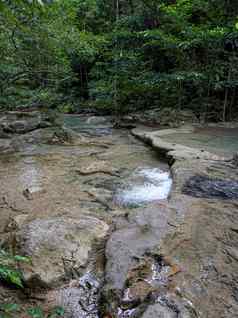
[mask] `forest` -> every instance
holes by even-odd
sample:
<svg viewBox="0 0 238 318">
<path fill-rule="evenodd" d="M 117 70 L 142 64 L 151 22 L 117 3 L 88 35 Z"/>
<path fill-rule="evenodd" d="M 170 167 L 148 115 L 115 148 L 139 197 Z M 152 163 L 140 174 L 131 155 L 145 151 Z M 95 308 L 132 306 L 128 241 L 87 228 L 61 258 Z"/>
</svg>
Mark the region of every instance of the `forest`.
<svg viewBox="0 0 238 318">
<path fill-rule="evenodd" d="M 0 318 L 237 318 L 238 306 L 238 50 L 238 0 L 0 0 L 0 265 Z"/>
<path fill-rule="evenodd" d="M 27 109 L 36 107 L 53 108 L 66 113 L 77 113 L 85 109 L 97 110 L 102 113 L 122 114 L 145 109 L 166 107 L 193 110 L 197 117 L 207 120 L 224 121 L 234 119 L 237 114 L 238 32 L 238 2 L 234 0 L 63 0 L 56 1 L 47 0 L 1 0 L 0 5 L 0 102 L 1 110 Z"/>
</svg>

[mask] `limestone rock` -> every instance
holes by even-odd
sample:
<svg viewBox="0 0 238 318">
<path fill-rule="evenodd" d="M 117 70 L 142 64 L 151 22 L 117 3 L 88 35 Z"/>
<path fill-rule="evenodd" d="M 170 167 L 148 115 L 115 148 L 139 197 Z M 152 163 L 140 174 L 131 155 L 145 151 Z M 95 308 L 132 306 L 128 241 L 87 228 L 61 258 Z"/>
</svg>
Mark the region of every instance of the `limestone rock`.
<svg viewBox="0 0 238 318">
<path fill-rule="evenodd" d="M 0 152 L 3 153 L 9 153 L 14 151 L 14 149 L 12 145 L 11 140 L 7 139 L 2 139 L 1 137 L 0 142 Z"/>
<path fill-rule="evenodd" d="M 34 287 L 43 286 L 50 287 L 59 286 L 63 280 L 72 277 L 75 273 L 81 275 L 87 269 L 92 259 L 97 260 L 106 239 L 109 228 L 107 224 L 93 217 L 87 217 L 85 216 L 79 219 L 75 219 L 59 217 L 44 219 L 37 219 L 23 226 L 21 230 L 15 235 L 18 242 L 21 254 L 31 257 L 32 265 L 22 265 L 23 273 L 27 284 Z"/>
<path fill-rule="evenodd" d="M 138 129 L 134 129 L 132 132 L 133 135 L 147 143 L 151 145 L 157 151 L 173 161 L 176 160 L 194 160 L 192 159 L 201 160 L 219 160 L 226 159 L 221 156 L 199 148 L 194 148 L 190 147 L 180 144 L 171 143 L 169 140 L 169 136 L 172 134 L 180 134 L 178 133 L 189 134 L 194 132 L 194 128 L 190 126 L 178 129 L 167 129 L 155 131 L 151 132 Z"/>
<path fill-rule="evenodd" d="M 106 256 L 107 260 L 106 271 L 106 281 L 109 288 L 118 291 L 122 290 L 127 278 L 128 273 L 131 267 L 136 264 L 136 260 L 142 257 L 147 253 L 153 251 L 159 244 L 161 238 L 167 229 L 167 221 L 170 213 L 170 209 L 161 205 L 156 204 L 138 209 L 128 217 L 131 224 L 128 228 L 124 228 L 113 232 L 110 238 L 107 242 L 106 249 Z"/>
<path fill-rule="evenodd" d="M 4 120 L 1 121 L 1 125 L 3 132 L 10 133 L 15 133 L 19 134 L 29 132 L 39 127 L 39 126 L 41 122 L 41 118 L 39 113 L 31 113 L 31 115 L 26 115 L 25 113 L 15 112 L 8 112 Z"/>
<path fill-rule="evenodd" d="M 44 128 L 52 126 L 52 125 L 48 118 L 45 118 L 44 114 L 38 111 L 29 112 L 13 111 L 11 112 L 6 112 L 0 119 L 0 128 L 1 136 L 4 138 L 9 137 L 9 134 L 24 134 L 35 130 L 36 129 L 40 128 Z"/>
<path fill-rule="evenodd" d="M 126 116 L 122 117 L 123 123 L 130 124 L 133 126 L 137 122 L 148 125 L 155 125 L 173 127 L 178 127 L 186 123 L 195 123 L 199 122 L 195 115 L 191 110 L 181 110 L 174 108 L 167 107 L 161 109 L 157 108 L 135 113 L 130 116 Z"/>
<path fill-rule="evenodd" d="M 156 303 L 158 304 L 150 305 L 144 313 L 142 317 L 143 318 L 174 318 L 178 317 L 177 313 L 172 311 L 172 310 L 165 306 L 160 305 L 162 304 Z"/>
<path fill-rule="evenodd" d="M 95 161 L 89 165 L 81 167 L 77 172 L 82 175 L 90 175 L 98 173 L 107 174 L 114 176 L 119 176 L 118 171 L 115 169 L 111 167 L 109 167 L 107 162 L 105 161 Z"/>
<path fill-rule="evenodd" d="M 59 306 L 64 308 L 64 318 L 99 318 L 99 303 L 100 293 L 101 281 L 92 274 L 90 273 L 85 273 L 80 279 L 76 280 L 72 280 L 68 285 L 58 289 L 49 291 L 46 297 L 51 307 Z"/>
<path fill-rule="evenodd" d="M 28 214 L 20 214 L 10 218 L 9 222 L 6 227 L 5 230 L 7 232 L 18 230 L 21 228 L 26 221 L 28 217 Z"/>
</svg>

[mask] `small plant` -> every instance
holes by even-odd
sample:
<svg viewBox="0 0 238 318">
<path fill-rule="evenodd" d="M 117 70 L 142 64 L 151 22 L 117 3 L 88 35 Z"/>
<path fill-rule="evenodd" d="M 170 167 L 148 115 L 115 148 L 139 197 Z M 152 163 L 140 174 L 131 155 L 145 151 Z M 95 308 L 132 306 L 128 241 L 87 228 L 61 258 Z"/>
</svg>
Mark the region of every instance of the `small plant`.
<svg viewBox="0 0 238 318">
<path fill-rule="evenodd" d="M 46 314 L 43 311 L 41 307 L 34 307 L 27 310 L 27 314 L 32 318 L 54 318 L 63 317 L 64 315 L 64 309 L 61 307 L 55 307 L 50 313 Z"/>
<path fill-rule="evenodd" d="M 23 276 L 21 272 L 18 268 L 19 262 L 23 262 L 28 263 L 30 262 L 30 258 L 18 255 L 13 255 L 7 252 L 0 248 L 0 280 L 13 285 L 18 288 L 24 288 L 23 281 Z M 44 313 L 41 307 L 34 307 L 26 309 L 26 318 L 56 318 L 64 316 L 64 309 L 60 307 L 56 307 L 49 313 Z M 21 312 L 23 311 L 19 305 L 15 303 L 7 303 L 3 304 L 0 304 L 0 318 L 13 318 Z"/>
<path fill-rule="evenodd" d="M 12 255 L 2 249 L 0 249 L 0 280 L 4 281 L 13 285 L 14 285 L 19 288 L 23 288 L 23 277 L 21 272 L 18 268 L 18 263 L 21 262 L 25 262 L 29 263 L 30 261 L 29 257 L 25 257 L 18 255 Z"/>
<path fill-rule="evenodd" d="M 20 306 L 14 303 L 8 303 L 6 304 L 1 304 L 0 307 L 0 318 L 10 318 L 16 316 L 17 313 L 19 313 L 20 307 Z"/>
<path fill-rule="evenodd" d="M 41 307 L 33 307 L 26 310 L 26 315 L 28 315 L 23 317 L 32 318 L 56 318 L 63 317 L 64 315 L 64 309 L 61 307 L 56 307 L 49 313 L 44 313 L 44 312 Z M 17 304 L 13 303 L 9 303 L 1 305 L 0 306 L 0 318 L 14 318 L 21 311 L 21 307 Z"/>
</svg>

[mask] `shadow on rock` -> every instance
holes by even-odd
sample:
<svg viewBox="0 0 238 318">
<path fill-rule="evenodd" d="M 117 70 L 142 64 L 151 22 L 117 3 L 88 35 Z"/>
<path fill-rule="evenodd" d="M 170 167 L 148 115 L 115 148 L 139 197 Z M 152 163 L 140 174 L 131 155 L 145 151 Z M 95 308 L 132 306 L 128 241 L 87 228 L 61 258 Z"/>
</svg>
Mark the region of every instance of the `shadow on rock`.
<svg viewBox="0 0 238 318">
<path fill-rule="evenodd" d="M 185 184 L 182 190 L 183 193 L 194 197 L 201 198 L 215 198 L 224 200 L 233 199 L 238 199 L 238 181 L 230 180 L 226 180 L 216 179 L 210 178 L 207 176 L 196 175 L 191 177 Z"/>
</svg>

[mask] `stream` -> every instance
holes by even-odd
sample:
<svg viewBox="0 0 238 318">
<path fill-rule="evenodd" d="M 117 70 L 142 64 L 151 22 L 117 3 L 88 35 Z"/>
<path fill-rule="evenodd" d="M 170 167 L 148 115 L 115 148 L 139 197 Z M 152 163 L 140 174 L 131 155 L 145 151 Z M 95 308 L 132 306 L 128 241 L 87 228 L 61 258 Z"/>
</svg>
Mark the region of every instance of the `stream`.
<svg viewBox="0 0 238 318">
<path fill-rule="evenodd" d="M 162 130 L 140 126 L 132 131 L 114 128 L 110 117 L 69 115 L 57 119 L 63 126 L 53 126 L 47 114 L 37 111 L 32 113 L 16 112 L 2 113 L 0 120 L 2 129 L 0 141 L 0 208 L 1 212 L 0 241 L 4 250 L 10 250 L 15 254 L 30 257 L 31 263 L 18 262 L 24 281 L 24 293 L 5 284 L 0 287 L 0 304 L 18 303 L 21 307 L 18 317 L 25 318 L 28 307 L 41 307 L 47 317 L 57 305 L 64 308 L 64 318 L 158 318 L 237 317 L 237 276 L 238 242 L 237 215 L 238 181 L 237 158 L 237 128 L 236 124 L 199 126 Z M 171 167 L 158 155 L 162 151 L 173 163 Z"/>
<path fill-rule="evenodd" d="M 142 312 L 140 306 L 155 284 L 163 285 L 170 267 L 152 255 L 149 251 L 155 247 L 160 236 L 160 227 L 164 228 L 164 221 L 154 220 L 159 206 L 168 197 L 172 183 L 168 165 L 151 149 L 133 137 L 128 130 L 113 129 L 109 117 L 84 117 L 66 115 L 63 120 L 66 128 L 71 130 L 82 142 L 78 144 L 49 144 L 38 142 L 23 143 L 20 151 L 14 154 L 1 156 L 0 176 L 1 180 L 0 189 L 5 209 L 0 227 L 1 233 L 5 230 L 10 218 L 33 221 L 40 218 L 64 217 L 77 218 L 81 216 L 92 216 L 110 223 L 112 232 L 104 252 L 106 259 L 106 270 L 90 266 L 78 277 L 72 277 L 72 281 L 77 281 L 76 286 L 71 283 L 65 287 L 56 289 L 47 296 L 51 300 L 64 307 L 68 316 L 73 318 L 84 317 L 116 317 L 120 318 L 133 317 L 140 317 Z M 99 313 L 99 303 L 103 300 L 102 285 L 107 285 L 107 281 L 120 286 L 122 297 L 113 308 L 109 298 L 103 312 Z M 140 282 L 145 292 L 144 296 L 137 295 L 135 291 L 137 287 L 137 280 L 135 276 L 129 284 L 127 274 L 132 270 L 136 271 L 140 266 L 145 269 L 144 277 Z M 39 138 L 37 131 L 29 136 L 33 140 Z M 148 226 L 155 229 L 156 234 L 151 231 L 143 231 Z M 118 242 L 121 247 L 114 256 Z M 122 266 L 122 270 L 118 270 L 117 265 Z M 41 134 L 48 133 L 46 128 Z M 133 258 L 137 255 L 137 261 Z"/>
<path fill-rule="evenodd" d="M 39 120 L 39 114 L 32 115 L 13 112 L 1 116 L 2 127 L 10 127 L 12 132 L 5 132 L 0 139 L 1 154 L 0 159 L 0 207 L 1 211 L 0 238 L 5 250 L 9 248 L 17 254 L 30 257 L 31 264 L 19 263 L 29 296 L 25 297 L 15 289 L 4 286 L 0 289 L 0 303 L 17 303 L 23 306 L 21 318 L 26 318 L 25 309 L 39 305 L 47 315 L 56 305 L 64 308 L 64 318 L 159 318 L 233 317 L 237 317 L 237 221 L 238 174 L 237 167 L 237 156 L 232 157 L 237 150 L 237 142 L 233 142 L 237 133 L 237 128 L 216 127 L 163 130 L 157 131 L 141 127 L 136 130 L 114 129 L 110 117 L 67 115 L 63 118 L 64 127 L 53 127 Z M 147 144 L 151 143 L 155 149 L 162 150 L 172 159 L 176 159 L 171 167 Z M 210 148 L 217 150 L 209 153 Z"/>
</svg>

